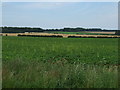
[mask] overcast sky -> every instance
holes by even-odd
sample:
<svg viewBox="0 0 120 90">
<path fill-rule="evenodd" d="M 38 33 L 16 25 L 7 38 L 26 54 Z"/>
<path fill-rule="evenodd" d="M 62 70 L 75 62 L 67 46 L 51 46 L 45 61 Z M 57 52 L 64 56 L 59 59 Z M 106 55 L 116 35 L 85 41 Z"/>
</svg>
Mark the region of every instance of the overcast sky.
<svg viewBox="0 0 120 90">
<path fill-rule="evenodd" d="M 3 2 L 2 5 L 2 25 L 5 26 L 28 26 L 33 27 L 50 28 L 54 28 L 73 27 L 77 27 L 94 28 L 113 29 L 117 29 L 118 27 L 118 3 L 116 2 L 38 2 L 32 3 L 34 2 Z"/>
</svg>

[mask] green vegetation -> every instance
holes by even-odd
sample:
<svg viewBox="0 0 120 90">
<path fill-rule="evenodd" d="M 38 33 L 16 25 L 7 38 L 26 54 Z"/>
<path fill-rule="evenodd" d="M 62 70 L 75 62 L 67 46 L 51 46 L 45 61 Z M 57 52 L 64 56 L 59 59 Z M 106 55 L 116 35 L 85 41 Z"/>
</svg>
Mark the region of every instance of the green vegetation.
<svg viewBox="0 0 120 90">
<path fill-rule="evenodd" d="M 87 35 L 115 35 L 113 34 L 106 34 L 102 33 L 104 34 L 100 33 L 95 33 L 83 32 L 67 32 L 55 31 L 48 31 L 47 33 L 62 34 L 74 34 Z"/>
<path fill-rule="evenodd" d="M 54 29 L 47 29 L 37 28 L 33 27 L 35 28 L 27 27 L 8 27 L 4 26 L 6 27 L 1 27 L 0 28 L 2 28 L 2 33 L 19 33 L 32 32 L 79 32 L 77 33 L 81 32 L 85 31 L 83 32 L 88 31 L 99 31 L 102 32 L 100 31 L 105 32 L 115 32 L 118 30 L 109 30 L 98 28 L 82 28 L 78 27 L 74 28 L 68 28 Z"/>
<path fill-rule="evenodd" d="M 109 39 L 105 38 L 100 39 L 98 38 L 56 38 L 34 37 L 15 37 L 5 36 L 2 41 L 3 49 L 3 53 L 2 51 L 3 57 L 3 88 L 22 88 L 20 87 L 27 88 L 117 88 L 118 86 L 118 70 L 117 72 L 118 64 L 118 40 L 117 38 L 113 38 Z"/>
<path fill-rule="evenodd" d="M 2 87 L 2 43 L 0 43 L 0 90 Z M 0 36 L 0 42 L 2 42 L 2 36 Z"/>
</svg>

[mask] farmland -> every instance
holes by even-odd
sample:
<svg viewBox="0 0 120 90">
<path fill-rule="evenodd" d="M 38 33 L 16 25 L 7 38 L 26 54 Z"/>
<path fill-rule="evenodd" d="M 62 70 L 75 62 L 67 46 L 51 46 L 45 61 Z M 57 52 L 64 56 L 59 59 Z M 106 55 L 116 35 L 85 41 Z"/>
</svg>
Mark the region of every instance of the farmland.
<svg viewBox="0 0 120 90">
<path fill-rule="evenodd" d="M 49 32 L 51 31 L 47 32 L 48 33 L 61 34 L 73 34 L 86 35 L 114 35 L 116 33 L 114 32 L 101 32 L 103 31 L 99 32 L 91 31 L 87 31 L 75 32 L 67 32 L 55 31 L 57 32 L 53 31 Z"/>
<path fill-rule="evenodd" d="M 2 52 L 3 66 L 3 87 L 6 88 L 21 88 L 19 87 L 26 88 L 117 88 L 118 86 L 118 38 L 56 38 L 34 37 L 23 37 L 7 36 L 3 36 L 2 43 L 3 48 Z"/>
<path fill-rule="evenodd" d="M 59 31 L 56 32 L 52 31 L 51 33 L 50 31 L 48 32 L 41 33 L 37 32 L 32 32 L 18 33 L 0 33 L 1 36 L 23 36 L 38 37 L 59 37 L 68 38 L 72 36 L 73 37 L 89 38 L 120 38 L 120 36 L 113 33 L 116 33 L 114 32 L 57 32 Z"/>
</svg>

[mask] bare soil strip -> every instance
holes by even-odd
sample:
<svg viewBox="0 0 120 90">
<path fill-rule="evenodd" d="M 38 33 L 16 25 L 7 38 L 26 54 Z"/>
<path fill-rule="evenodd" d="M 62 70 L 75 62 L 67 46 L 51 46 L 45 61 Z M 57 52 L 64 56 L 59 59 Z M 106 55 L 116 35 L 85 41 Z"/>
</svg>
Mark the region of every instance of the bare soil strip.
<svg viewBox="0 0 120 90">
<path fill-rule="evenodd" d="M 93 33 L 104 34 L 115 34 L 115 32 L 85 32 L 88 33 Z"/>
</svg>

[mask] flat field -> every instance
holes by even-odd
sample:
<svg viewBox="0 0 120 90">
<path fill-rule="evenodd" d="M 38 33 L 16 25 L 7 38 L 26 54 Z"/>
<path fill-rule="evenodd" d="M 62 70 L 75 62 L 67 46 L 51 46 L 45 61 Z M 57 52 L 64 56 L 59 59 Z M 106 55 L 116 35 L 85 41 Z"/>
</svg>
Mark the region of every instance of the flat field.
<svg viewBox="0 0 120 90">
<path fill-rule="evenodd" d="M 3 48 L 2 53 L 3 71 L 3 88 L 117 88 L 118 86 L 118 38 L 58 38 L 36 37 L 27 37 L 3 36 L 2 43 Z"/>
<path fill-rule="evenodd" d="M 48 33 L 61 34 L 72 34 L 85 35 L 114 35 L 116 33 L 114 32 L 100 32 L 88 31 L 75 32 L 68 32 L 56 31 L 52 31 L 50 32 L 50 31 L 46 33 Z"/>
</svg>

